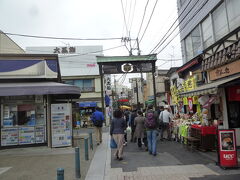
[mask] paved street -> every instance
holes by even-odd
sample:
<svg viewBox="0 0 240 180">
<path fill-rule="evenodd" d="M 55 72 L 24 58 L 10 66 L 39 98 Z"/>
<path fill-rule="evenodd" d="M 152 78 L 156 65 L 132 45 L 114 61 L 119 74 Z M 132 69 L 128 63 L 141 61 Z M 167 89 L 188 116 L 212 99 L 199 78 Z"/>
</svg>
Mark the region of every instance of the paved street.
<svg viewBox="0 0 240 180">
<path fill-rule="evenodd" d="M 147 180 L 161 179 L 165 180 L 198 180 L 207 179 L 209 180 L 217 178 L 222 179 L 226 178 L 230 180 L 235 179 L 239 179 L 240 175 L 240 169 L 224 170 L 219 167 L 215 165 L 216 159 L 216 152 L 198 152 L 200 151 L 191 152 L 185 149 L 180 143 L 176 142 L 170 142 L 166 141 L 158 143 L 158 153 L 156 157 L 151 156 L 143 149 L 139 149 L 135 143 L 129 143 L 124 149 L 124 160 L 122 161 L 114 160 L 113 153 L 109 147 L 109 135 L 105 133 L 103 137 L 105 139 L 104 143 L 99 146 L 95 154 L 91 165 L 86 178 L 88 180 L 124 180 L 128 179 Z"/>
</svg>

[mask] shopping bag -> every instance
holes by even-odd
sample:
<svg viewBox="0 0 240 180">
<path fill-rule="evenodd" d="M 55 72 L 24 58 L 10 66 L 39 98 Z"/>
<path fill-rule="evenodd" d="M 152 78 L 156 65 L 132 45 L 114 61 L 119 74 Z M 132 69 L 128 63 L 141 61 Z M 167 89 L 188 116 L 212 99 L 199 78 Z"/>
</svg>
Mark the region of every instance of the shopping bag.
<svg viewBox="0 0 240 180">
<path fill-rule="evenodd" d="M 110 147 L 113 149 L 117 148 L 117 145 L 114 139 L 112 138 L 111 137 L 110 143 Z"/>
</svg>

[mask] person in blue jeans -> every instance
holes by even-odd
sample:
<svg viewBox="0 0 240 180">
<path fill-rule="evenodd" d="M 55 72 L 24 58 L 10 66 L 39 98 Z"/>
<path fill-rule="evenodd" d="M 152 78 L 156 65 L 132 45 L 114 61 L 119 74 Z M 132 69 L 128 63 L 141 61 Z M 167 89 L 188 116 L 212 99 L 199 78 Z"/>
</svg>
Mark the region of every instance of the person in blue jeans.
<svg viewBox="0 0 240 180">
<path fill-rule="evenodd" d="M 147 133 L 148 149 L 149 154 L 153 154 L 151 155 L 156 156 L 157 154 L 156 150 L 157 142 L 157 138 L 158 130 L 157 132 L 158 122 L 158 116 L 157 112 L 154 112 L 153 109 L 152 105 L 150 105 L 146 114 L 145 125 Z"/>
</svg>

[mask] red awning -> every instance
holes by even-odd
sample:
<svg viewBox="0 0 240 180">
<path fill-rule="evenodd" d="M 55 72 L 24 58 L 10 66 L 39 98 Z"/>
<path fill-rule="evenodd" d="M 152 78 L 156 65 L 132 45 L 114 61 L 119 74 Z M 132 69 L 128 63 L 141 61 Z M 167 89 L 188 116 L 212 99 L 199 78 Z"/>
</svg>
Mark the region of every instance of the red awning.
<svg viewBox="0 0 240 180">
<path fill-rule="evenodd" d="M 127 99 L 120 99 L 117 101 L 122 102 L 129 102 L 129 100 Z"/>
<path fill-rule="evenodd" d="M 187 63 L 177 70 L 177 73 L 179 73 L 191 67 L 196 64 L 198 64 L 198 60 L 196 58 L 195 60 L 191 61 L 193 62 Z"/>
</svg>

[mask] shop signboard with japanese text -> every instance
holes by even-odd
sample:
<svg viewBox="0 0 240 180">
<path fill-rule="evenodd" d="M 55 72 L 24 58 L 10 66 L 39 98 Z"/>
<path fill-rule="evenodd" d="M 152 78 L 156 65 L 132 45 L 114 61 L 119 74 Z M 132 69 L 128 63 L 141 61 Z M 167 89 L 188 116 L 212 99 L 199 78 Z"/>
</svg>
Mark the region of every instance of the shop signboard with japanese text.
<svg viewBox="0 0 240 180">
<path fill-rule="evenodd" d="M 233 129 L 230 129 L 226 130 L 218 130 L 218 135 L 219 153 L 219 165 L 222 167 L 236 167 L 238 164 L 237 158 L 236 141 L 235 130 Z"/>
<path fill-rule="evenodd" d="M 51 104 L 51 121 L 52 141 L 52 147 L 56 147 L 71 146 L 72 144 L 72 108 L 71 104 L 65 103 L 63 104 Z"/>
</svg>

